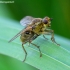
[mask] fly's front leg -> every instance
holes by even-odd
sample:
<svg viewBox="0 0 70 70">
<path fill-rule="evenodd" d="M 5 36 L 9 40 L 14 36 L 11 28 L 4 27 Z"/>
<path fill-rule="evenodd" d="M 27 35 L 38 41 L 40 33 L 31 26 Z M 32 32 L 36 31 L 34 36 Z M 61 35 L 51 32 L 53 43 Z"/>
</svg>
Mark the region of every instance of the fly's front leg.
<svg viewBox="0 0 70 70">
<path fill-rule="evenodd" d="M 48 40 L 45 36 L 44 34 L 43 37 L 47 40 Z"/>
<path fill-rule="evenodd" d="M 33 43 L 30 43 L 33 45 L 38 48 L 40 53 L 40 57 L 42 57 L 42 53 L 41 52 L 40 47 Z"/>
<path fill-rule="evenodd" d="M 56 43 L 57 45 L 61 45 L 59 44 L 55 41 L 54 35 L 54 31 L 52 30 L 48 31 L 51 33 L 51 38 L 52 42 Z"/>
<path fill-rule="evenodd" d="M 22 47 L 25 53 L 25 57 L 23 61 L 23 63 L 26 59 L 27 55 L 27 53 L 22 43 Z"/>
<path fill-rule="evenodd" d="M 44 30 L 46 31 L 42 33 L 48 35 L 51 35 L 51 38 L 52 42 L 56 43 L 58 46 L 59 44 L 58 45 L 56 41 L 55 40 L 54 35 L 54 31 L 52 30 Z"/>
<path fill-rule="evenodd" d="M 43 34 L 43 36 L 47 41 L 48 39 L 44 36 L 47 35 L 51 35 L 50 31 L 49 33 L 48 30 L 45 31 L 40 34 Z"/>
</svg>

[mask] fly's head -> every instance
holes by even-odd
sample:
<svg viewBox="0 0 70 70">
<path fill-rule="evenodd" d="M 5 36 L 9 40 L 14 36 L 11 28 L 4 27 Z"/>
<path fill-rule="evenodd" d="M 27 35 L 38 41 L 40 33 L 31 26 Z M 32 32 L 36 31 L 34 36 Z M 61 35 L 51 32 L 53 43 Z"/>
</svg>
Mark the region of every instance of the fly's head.
<svg viewBox="0 0 70 70">
<path fill-rule="evenodd" d="M 51 27 L 51 22 L 53 18 L 45 17 L 45 19 L 44 17 L 42 21 L 43 23 L 46 27 Z"/>
</svg>

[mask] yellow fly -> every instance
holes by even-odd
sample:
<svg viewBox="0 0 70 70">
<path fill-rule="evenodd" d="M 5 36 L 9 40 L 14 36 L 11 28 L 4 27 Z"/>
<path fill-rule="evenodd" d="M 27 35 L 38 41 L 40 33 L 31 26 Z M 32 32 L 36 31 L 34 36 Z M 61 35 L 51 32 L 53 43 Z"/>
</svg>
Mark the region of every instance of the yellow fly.
<svg viewBox="0 0 70 70">
<path fill-rule="evenodd" d="M 34 18 L 30 16 L 27 16 L 25 17 L 20 21 L 21 25 L 25 26 L 24 25 L 24 23 L 26 27 L 31 26 L 32 28 L 32 30 L 35 34 L 39 35 L 43 34 L 43 36 L 46 40 L 47 38 L 46 39 L 45 35 L 51 35 L 51 38 L 52 42 L 56 43 L 58 46 L 59 44 L 57 44 L 55 40 L 54 37 L 54 30 L 50 29 L 51 25 L 52 18 L 46 17 L 42 18 L 44 19 L 40 18 Z M 27 20 L 26 21 L 26 22 L 23 21 Z M 27 24 L 26 25 L 26 23 L 27 23 Z"/>
<path fill-rule="evenodd" d="M 23 29 L 17 34 L 8 42 L 10 42 L 17 38 L 19 35 L 22 42 L 22 47 L 25 53 L 25 57 L 23 61 L 25 61 L 27 56 L 27 53 L 23 45 L 27 43 L 28 41 L 30 45 L 31 44 L 38 48 L 40 52 L 40 58 L 42 55 L 41 51 L 39 47 L 40 46 L 38 46 L 35 44 L 31 42 L 39 36 L 40 35 L 41 35 L 42 33 L 44 38 L 47 39 L 44 35 L 49 34 L 51 35 L 51 40 L 57 44 L 54 38 L 54 31 L 50 29 L 51 25 L 51 22 L 52 18 L 46 17 L 42 19 L 43 18 L 34 18 L 30 16 L 27 16 L 25 17 L 20 21 L 21 25 L 25 26 L 25 29 Z M 21 36 L 20 37 L 20 35 L 21 35 Z"/>
</svg>

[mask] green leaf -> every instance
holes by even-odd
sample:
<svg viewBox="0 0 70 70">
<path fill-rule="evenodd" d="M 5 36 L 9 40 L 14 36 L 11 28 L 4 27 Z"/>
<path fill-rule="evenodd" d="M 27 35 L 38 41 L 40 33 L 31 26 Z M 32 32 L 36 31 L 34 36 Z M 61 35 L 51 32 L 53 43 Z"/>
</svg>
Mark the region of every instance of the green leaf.
<svg viewBox="0 0 70 70">
<path fill-rule="evenodd" d="M 20 69 L 25 70 L 39 70 L 30 65 L 22 62 L 18 60 L 17 60 L 14 58 L 12 58 L 3 54 L 0 54 L 0 70 L 22 70 Z"/>
<path fill-rule="evenodd" d="M 60 43 L 61 46 L 58 46 L 50 40 L 49 36 L 45 36 L 48 38 L 49 38 L 49 40 L 45 40 L 42 35 L 40 36 L 35 40 L 32 42 L 35 43 L 37 45 L 39 45 L 42 52 L 42 57 L 40 57 L 40 54 L 38 50 L 35 46 L 31 45 L 29 46 L 31 47 L 28 47 L 28 43 L 24 45 L 27 52 L 28 53 L 27 58 L 25 62 L 26 63 L 37 68 L 41 70 L 70 70 L 70 40 L 67 39 L 59 36 L 55 35 L 55 38 L 58 43 Z M 9 40 L 21 30 L 22 30 L 23 27 L 20 25 L 18 21 L 16 21 L 0 17 L 0 53 L 3 54 L 10 56 L 19 60 L 23 61 L 23 60 L 25 56 L 24 52 L 22 48 L 21 43 L 19 39 L 19 37 L 12 42 L 10 43 L 8 43 Z"/>
</svg>

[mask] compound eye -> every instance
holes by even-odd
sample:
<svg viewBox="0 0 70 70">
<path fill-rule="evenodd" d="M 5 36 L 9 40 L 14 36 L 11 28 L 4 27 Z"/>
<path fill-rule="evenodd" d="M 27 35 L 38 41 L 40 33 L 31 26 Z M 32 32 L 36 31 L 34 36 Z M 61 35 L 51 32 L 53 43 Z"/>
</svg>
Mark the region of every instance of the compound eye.
<svg viewBox="0 0 70 70">
<path fill-rule="evenodd" d="M 26 34 L 30 34 L 30 32 L 28 31 L 25 32 Z"/>
<path fill-rule="evenodd" d="M 45 24 L 49 23 L 48 22 L 48 20 L 44 19 L 43 22 Z"/>
</svg>

